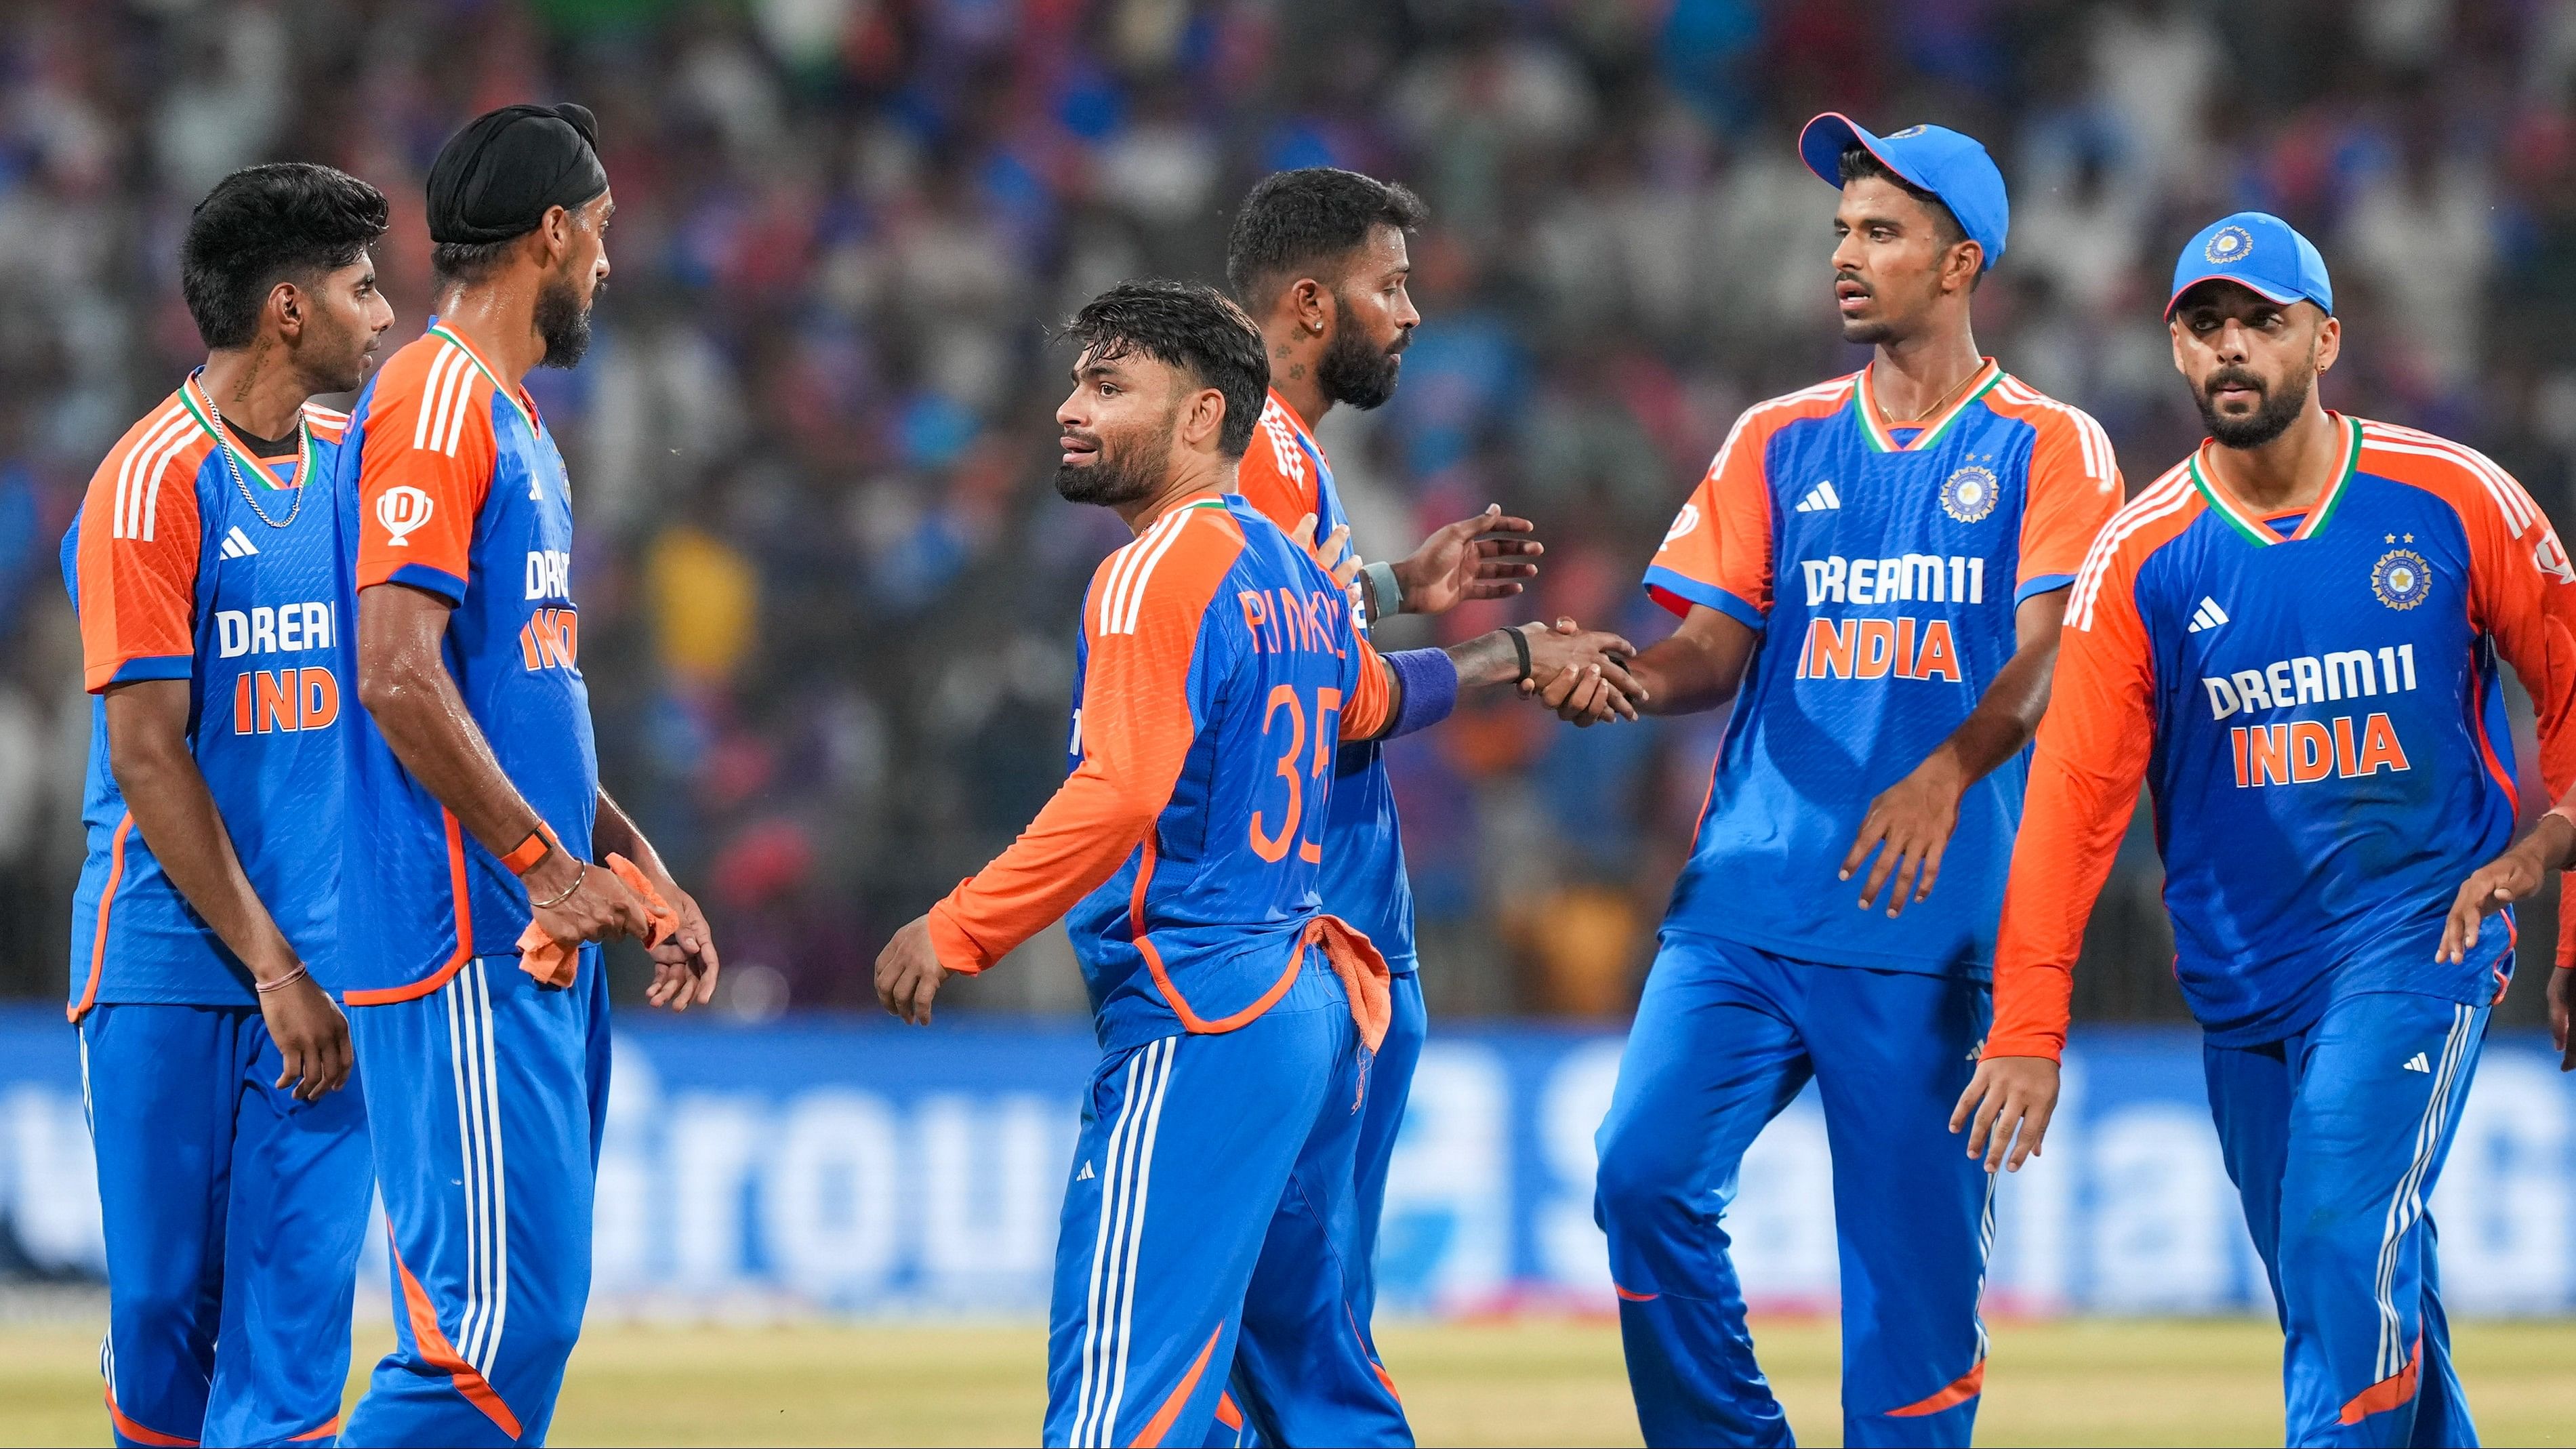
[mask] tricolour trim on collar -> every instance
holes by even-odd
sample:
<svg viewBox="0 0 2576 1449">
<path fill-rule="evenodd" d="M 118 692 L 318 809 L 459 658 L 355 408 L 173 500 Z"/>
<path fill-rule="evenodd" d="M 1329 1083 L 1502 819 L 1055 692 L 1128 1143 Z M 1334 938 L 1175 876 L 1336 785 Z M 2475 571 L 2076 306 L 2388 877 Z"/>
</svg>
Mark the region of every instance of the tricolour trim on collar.
<svg viewBox="0 0 2576 1449">
<path fill-rule="evenodd" d="M 1995 386 L 2005 376 L 1997 361 L 1989 356 L 1963 396 L 1936 419 L 1924 424 L 1911 442 L 1899 445 L 1883 420 L 1872 381 L 1874 366 L 1861 369 L 1854 400 L 1864 436 L 1874 451 L 1885 452 L 1926 451 L 1973 404 Z"/>
<path fill-rule="evenodd" d="M 435 336 L 458 348 L 492 383 L 497 391 L 524 420 L 533 439 L 539 435 L 539 424 L 532 410 L 519 396 L 519 390 L 504 384 L 494 369 L 484 360 L 473 346 L 442 322 L 429 328 L 429 335 Z"/>
<path fill-rule="evenodd" d="M 2345 435 L 2345 455 L 2317 502 L 2310 507 L 2298 528 L 2284 539 L 2263 520 L 2244 508 L 2210 477 L 2203 464 L 2208 445 L 2204 443 L 2188 460 L 2191 479 L 2215 512 L 2248 541 L 2263 546 L 2312 538 L 2322 531 L 2347 490 L 2347 485 L 2357 468 L 2361 439 L 2359 420 L 2334 414 Z"/>
</svg>

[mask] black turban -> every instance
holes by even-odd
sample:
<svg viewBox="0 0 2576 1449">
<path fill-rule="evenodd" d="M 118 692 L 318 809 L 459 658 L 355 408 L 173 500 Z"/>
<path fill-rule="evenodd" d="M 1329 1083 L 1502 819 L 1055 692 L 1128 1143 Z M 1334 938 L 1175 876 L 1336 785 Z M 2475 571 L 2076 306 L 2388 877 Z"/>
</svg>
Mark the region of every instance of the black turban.
<svg viewBox="0 0 2576 1449">
<path fill-rule="evenodd" d="M 609 183 L 596 151 L 596 121 L 589 109 L 573 104 L 550 106 L 515 104 L 484 113 L 448 140 L 435 160 L 428 177 L 428 223 L 432 241 L 443 244 L 482 244 L 510 239 L 536 229 L 551 206 L 577 208 L 604 193 Z"/>
</svg>

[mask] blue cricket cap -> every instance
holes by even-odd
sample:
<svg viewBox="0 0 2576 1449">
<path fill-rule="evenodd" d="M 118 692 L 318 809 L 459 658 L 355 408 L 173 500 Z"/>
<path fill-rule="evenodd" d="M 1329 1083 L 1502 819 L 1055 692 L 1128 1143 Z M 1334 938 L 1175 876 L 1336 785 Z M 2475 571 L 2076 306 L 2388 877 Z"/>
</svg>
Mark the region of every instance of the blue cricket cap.
<svg viewBox="0 0 2576 1449">
<path fill-rule="evenodd" d="M 2185 292 L 2204 281 L 2222 280 L 2236 283 L 2284 306 L 2304 299 L 2333 314 L 2332 288 L 2324 261 L 2314 245 L 2278 217 L 2258 211 L 2240 211 L 2208 225 L 2186 244 L 2177 260 L 2165 315 L 2169 318 Z"/>
<path fill-rule="evenodd" d="M 1984 267 L 1989 270 L 2003 257 L 2009 225 L 2009 206 L 2004 179 L 1981 142 L 1940 126 L 1915 125 L 1882 137 L 1874 135 L 1840 113 L 1828 112 L 1813 118 L 1800 133 L 1800 157 L 1821 179 L 1840 187 L 1840 155 L 1854 143 L 1865 148 L 1902 179 L 1938 197 L 1950 210 L 1969 239 L 1981 245 Z"/>
</svg>

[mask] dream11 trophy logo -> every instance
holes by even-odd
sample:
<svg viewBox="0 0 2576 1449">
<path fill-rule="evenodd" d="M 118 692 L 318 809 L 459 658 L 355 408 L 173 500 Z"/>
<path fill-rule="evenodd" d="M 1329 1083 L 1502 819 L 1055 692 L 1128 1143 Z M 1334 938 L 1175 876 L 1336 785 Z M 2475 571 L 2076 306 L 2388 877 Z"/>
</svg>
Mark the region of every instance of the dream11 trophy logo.
<svg viewBox="0 0 2576 1449">
<path fill-rule="evenodd" d="M 427 523 L 434 512 L 434 500 L 424 491 L 414 486 L 398 485 L 387 490 L 380 496 L 375 511 L 378 522 L 389 532 L 391 546 L 407 546 L 407 535 Z"/>
</svg>

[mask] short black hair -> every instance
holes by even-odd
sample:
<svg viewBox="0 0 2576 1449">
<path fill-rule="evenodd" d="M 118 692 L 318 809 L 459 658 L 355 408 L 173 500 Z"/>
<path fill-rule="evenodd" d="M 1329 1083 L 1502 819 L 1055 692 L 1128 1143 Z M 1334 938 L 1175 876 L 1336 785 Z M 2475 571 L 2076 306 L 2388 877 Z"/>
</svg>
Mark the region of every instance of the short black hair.
<svg viewBox="0 0 2576 1449">
<path fill-rule="evenodd" d="M 1215 289 L 1201 284 L 1167 280 L 1125 282 L 1093 298 L 1065 324 L 1061 335 L 1100 362 L 1136 354 L 1189 372 L 1199 384 L 1219 390 L 1225 406 L 1219 438 L 1220 452 L 1230 460 L 1245 453 L 1268 394 L 1269 368 L 1260 332 L 1241 308 Z"/>
<path fill-rule="evenodd" d="M 1936 194 L 1913 183 L 1895 172 L 1873 152 L 1856 143 L 1845 148 L 1837 159 L 1841 182 L 1847 185 L 1856 180 L 1874 178 L 1885 180 L 1925 206 L 1933 219 L 1936 242 L 1943 251 L 1970 239 L 1948 205 Z M 1982 268 L 1972 288 L 1982 279 Z"/>
<path fill-rule="evenodd" d="M 254 166 L 229 174 L 194 208 L 180 255 L 182 293 L 202 339 L 211 350 L 247 346 L 256 336 L 260 311 L 269 292 L 281 281 L 305 282 L 352 264 L 387 231 L 387 198 L 370 184 L 333 167 L 292 161 Z"/>
<path fill-rule="evenodd" d="M 482 243 L 435 243 L 432 249 L 432 259 L 434 291 L 442 293 L 452 286 L 473 284 L 484 280 L 501 264 L 509 250 L 523 240 L 527 233 L 517 236 Z"/>
<path fill-rule="evenodd" d="M 1383 224 L 1409 233 L 1428 221 L 1428 208 L 1411 189 L 1339 168 L 1313 167 L 1273 173 L 1255 185 L 1233 217 L 1227 240 L 1226 271 L 1229 287 L 1247 306 L 1267 306 L 1280 286 L 1338 261 L 1365 244 L 1374 228 Z"/>
</svg>

